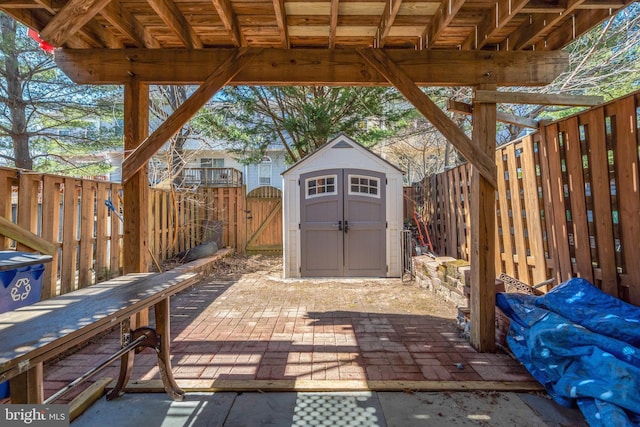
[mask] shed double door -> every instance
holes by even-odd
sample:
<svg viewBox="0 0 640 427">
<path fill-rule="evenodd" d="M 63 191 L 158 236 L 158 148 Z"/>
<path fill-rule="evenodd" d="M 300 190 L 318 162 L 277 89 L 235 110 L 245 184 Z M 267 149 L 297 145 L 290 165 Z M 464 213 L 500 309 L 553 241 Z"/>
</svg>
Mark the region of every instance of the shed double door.
<svg viewBox="0 0 640 427">
<path fill-rule="evenodd" d="M 300 183 L 301 195 L 300 217 L 301 243 L 301 276 L 306 277 L 386 277 L 386 206 L 385 197 L 386 179 L 384 174 L 360 169 L 329 169 L 301 175 Z"/>
</svg>

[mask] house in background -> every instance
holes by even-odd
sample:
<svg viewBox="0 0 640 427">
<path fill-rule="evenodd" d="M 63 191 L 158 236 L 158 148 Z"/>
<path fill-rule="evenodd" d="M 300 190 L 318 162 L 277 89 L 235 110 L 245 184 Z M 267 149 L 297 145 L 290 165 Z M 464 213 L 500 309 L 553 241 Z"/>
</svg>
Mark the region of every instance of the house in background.
<svg viewBox="0 0 640 427">
<path fill-rule="evenodd" d="M 247 194 L 258 187 L 275 187 L 282 191 L 282 180 L 280 175 L 287 167 L 285 161 L 286 153 L 284 147 L 276 144 L 270 145 L 259 163 L 244 164 L 234 155 L 219 147 L 224 144 L 191 140 L 184 145 L 183 154 L 186 160 L 184 171 L 184 185 L 193 188 L 202 186 L 209 187 L 234 186 L 246 185 Z M 160 151 L 151 163 L 150 178 L 153 184 L 159 184 L 167 179 L 167 171 L 166 166 L 168 162 L 166 151 Z"/>
</svg>

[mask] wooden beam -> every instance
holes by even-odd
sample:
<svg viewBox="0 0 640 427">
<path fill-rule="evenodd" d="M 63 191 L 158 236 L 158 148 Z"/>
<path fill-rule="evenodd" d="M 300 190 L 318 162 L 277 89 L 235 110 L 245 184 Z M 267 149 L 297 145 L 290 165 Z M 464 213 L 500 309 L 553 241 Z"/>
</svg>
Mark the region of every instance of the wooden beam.
<svg viewBox="0 0 640 427">
<path fill-rule="evenodd" d="M 330 4 L 329 29 L 329 48 L 331 49 L 335 48 L 335 43 L 337 27 L 339 11 L 339 0 L 331 0 Z"/>
<path fill-rule="evenodd" d="M 152 48 L 156 49 L 161 47 L 160 43 L 149 33 L 125 7 L 123 7 L 120 0 L 112 0 L 100 13 L 102 17 L 124 35 L 132 39 L 139 48 Z"/>
<path fill-rule="evenodd" d="M 203 48 L 203 44 L 193 28 L 188 22 L 176 5 L 172 0 L 146 0 L 149 4 L 163 21 L 180 39 L 185 46 L 190 49 L 199 49 Z"/>
<path fill-rule="evenodd" d="M 386 55 L 417 85 L 466 86 L 484 83 L 491 83 L 501 86 L 535 86 L 549 84 L 568 67 L 568 53 L 562 51 L 546 52 L 506 52 L 427 50 L 391 50 L 386 51 Z M 130 80 L 132 75 L 139 81 L 154 84 L 200 84 L 207 78 L 210 70 L 217 68 L 236 52 L 232 49 L 164 49 L 160 50 L 140 49 L 56 49 L 55 62 L 70 79 L 79 84 L 124 84 Z M 363 86 L 389 85 L 388 81 L 353 49 L 274 49 L 258 52 L 254 60 L 234 77 L 229 83 L 233 85 L 340 85 Z"/>
<path fill-rule="evenodd" d="M 539 125 L 537 121 L 527 118 L 513 115 L 503 112 L 497 111 L 496 116 L 496 120 L 499 122 L 511 124 L 522 127 L 538 129 Z M 468 115 L 473 115 L 473 105 L 450 99 L 447 102 L 447 109 L 453 112 Z"/>
<path fill-rule="evenodd" d="M 45 240 L 30 231 L 18 226 L 0 215 L 0 234 L 9 238 L 36 251 L 40 252 L 47 255 L 53 255 L 56 251 L 56 246 L 51 242 Z"/>
<path fill-rule="evenodd" d="M 499 29 L 503 28 L 520 12 L 522 8 L 529 3 L 529 0 L 499 0 L 496 1 L 489 14 L 484 17 L 479 26 L 475 27 L 473 31 L 469 35 L 462 44 L 461 49 L 465 50 L 474 49 L 480 49 L 484 47 L 493 36 L 497 33 Z"/>
<path fill-rule="evenodd" d="M 385 8 L 382 15 L 380 22 L 378 25 L 378 31 L 377 48 L 383 48 L 385 44 L 386 39 L 394 23 L 398 13 L 402 4 L 402 0 L 389 0 L 385 2 Z"/>
<path fill-rule="evenodd" d="M 46 26 L 40 33 L 40 37 L 56 47 L 61 46 L 81 28 L 97 15 L 111 0 L 70 0 L 49 22 Z"/>
<path fill-rule="evenodd" d="M 124 159 L 122 167 L 123 181 L 127 182 L 135 173 L 145 166 L 153 155 L 201 108 L 214 94 L 228 83 L 233 77 L 262 50 L 254 49 L 240 48 L 214 71 L 192 95 L 161 125 L 132 152 L 130 156 Z"/>
<path fill-rule="evenodd" d="M 133 173 L 123 185 L 123 256 L 123 274 L 142 272 L 147 272 L 149 267 L 148 235 L 149 213 L 149 191 L 148 170 L 147 163 Z M 149 86 L 132 79 L 124 88 L 124 138 L 125 162 L 148 134 L 149 118 Z M 145 326 L 144 322 L 139 326 Z"/>
<path fill-rule="evenodd" d="M 563 13 L 535 14 L 529 15 L 532 17 L 523 23 L 510 34 L 508 38 L 503 41 L 500 46 L 500 50 L 519 50 L 528 48 L 540 38 L 542 34 L 546 33 L 558 23 L 564 19 L 582 4 L 586 0 L 567 0 L 565 9 Z"/>
<path fill-rule="evenodd" d="M 104 395 L 105 389 L 114 379 L 110 377 L 104 377 L 99 379 L 86 389 L 84 390 L 69 403 L 69 421 L 71 422 L 87 410 L 94 403 Z"/>
<path fill-rule="evenodd" d="M 578 106 L 596 106 L 604 102 L 604 98 L 600 96 L 564 95 L 566 94 L 543 94 L 520 92 L 505 92 L 499 91 L 477 90 L 475 94 L 474 102 L 483 103 L 499 103 L 522 104 L 551 105 Z"/>
<path fill-rule="evenodd" d="M 282 41 L 282 48 L 286 49 L 290 48 L 290 44 L 288 31 L 287 18 L 286 12 L 284 4 L 284 0 L 273 0 L 273 4 L 277 23 Z"/>
<path fill-rule="evenodd" d="M 438 38 L 456 16 L 462 6 L 465 2 L 465 0 L 442 0 L 441 3 L 429 24 L 420 37 L 425 40 L 424 46 L 428 49 L 433 47 Z"/>
<path fill-rule="evenodd" d="M 470 297 L 471 323 L 470 341 L 472 346 L 481 352 L 495 352 L 495 286 L 496 272 L 495 268 L 496 248 L 496 221 L 495 217 L 496 203 L 496 186 L 482 174 L 474 170 L 472 176 L 471 193 L 472 193 L 470 209 L 472 213 L 470 230 L 471 236 L 471 293 Z M 475 102 L 474 106 L 473 125 L 473 145 L 487 156 L 494 156 L 496 148 L 496 104 L 482 103 Z M 483 89 L 496 89 L 492 86 L 479 86 Z"/>
<path fill-rule="evenodd" d="M 235 47 L 247 46 L 246 40 L 240 31 L 236 16 L 232 9 L 230 0 L 213 0 L 213 5 L 217 12 Z"/>
<path fill-rule="evenodd" d="M 493 153 L 489 154 L 480 150 L 478 146 L 472 143 L 463 131 L 457 127 L 435 103 L 411 81 L 409 77 L 380 49 L 359 49 L 358 53 L 373 67 L 382 74 L 426 117 L 443 136 L 453 144 L 468 161 L 472 163 L 493 187 L 497 188 L 496 177 L 496 167 L 493 158 Z M 495 139 L 493 142 L 495 150 Z"/>
<path fill-rule="evenodd" d="M 535 46 L 536 50 L 556 50 L 567 44 L 567 40 L 574 40 L 598 24 L 618 13 L 609 9 L 592 9 L 590 10 L 580 10 L 575 12 L 569 24 L 560 26 L 553 30 L 542 40 L 537 42 Z M 624 0 L 624 5 L 620 5 L 619 8 L 624 7 L 633 1 L 631 0 Z"/>
</svg>

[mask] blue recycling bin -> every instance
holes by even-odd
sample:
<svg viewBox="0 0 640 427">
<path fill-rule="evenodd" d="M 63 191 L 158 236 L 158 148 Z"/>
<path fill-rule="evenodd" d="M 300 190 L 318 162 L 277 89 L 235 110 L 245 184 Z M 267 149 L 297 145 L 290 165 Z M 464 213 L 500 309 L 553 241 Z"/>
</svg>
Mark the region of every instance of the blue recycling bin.
<svg viewBox="0 0 640 427">
<path fill-rule="evenodd" d="M 51 261 L 52 256 L 13 251 L 0 251 L 0 313 L 14 310 L 40 301 L 42 285 L 42 277 L 44 270 L 44 263 Z M 8 381 L 0 384 L 0 398 L 8 397 L 10 393 Z"/>
</svg>

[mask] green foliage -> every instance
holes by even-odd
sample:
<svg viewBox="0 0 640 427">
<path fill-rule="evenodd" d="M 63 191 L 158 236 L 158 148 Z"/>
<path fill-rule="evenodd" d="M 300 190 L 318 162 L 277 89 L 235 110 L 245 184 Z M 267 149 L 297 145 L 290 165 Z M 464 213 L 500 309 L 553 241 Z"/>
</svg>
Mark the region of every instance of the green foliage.
<svg viewBox="0 0 640 427">
<path fill-rule="evenodd" d="M 270 144 L 282 144 L 287 151 L 290 161 L 294 162 L 304 157 L 338 133 L 346 133 L 365 146 L 371 147 L 409 123 L 407 118 L 412 112 L 401 100 L 400 96 L 394 89 L 384 88 L 320 87 L 228 87 L 223 90 L 209 108 L 196 117 L 194 126 L 209 136 L 226 140 L 230 145 L 230 151 L 234 153 L 244 162 L 251 163 L 261 158 Z"/>
<path fill-rule="evenodd" d="M 7 165 L 42 171 L 63 173 L 73 175 L 91 175 L 95 170 L 109 168 L 108 164 L 96 154 L 108 150 L 119 149 L 122 145 L 122 118 L 121 89 L 117 87 L 91 86 L 82 86 L 74 84 L 57 68 L 51 55 L 42 51 L 26 33 L 26 28 L 17 24 L 5 15 L 0 13 L 1 30 L 0 49 L 0 138 L 0 162 Z"/>
</svg>

